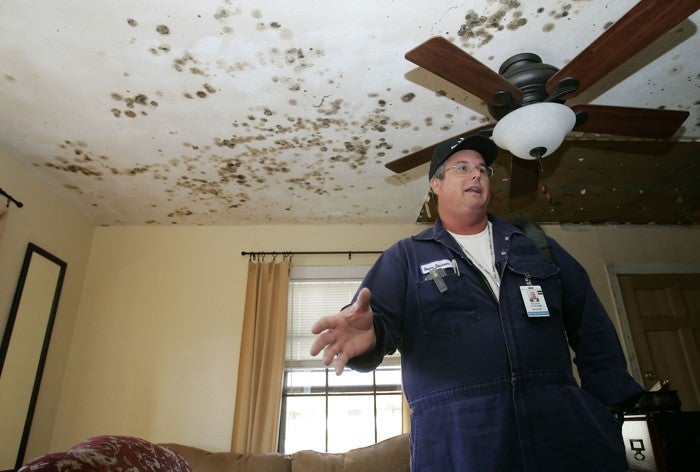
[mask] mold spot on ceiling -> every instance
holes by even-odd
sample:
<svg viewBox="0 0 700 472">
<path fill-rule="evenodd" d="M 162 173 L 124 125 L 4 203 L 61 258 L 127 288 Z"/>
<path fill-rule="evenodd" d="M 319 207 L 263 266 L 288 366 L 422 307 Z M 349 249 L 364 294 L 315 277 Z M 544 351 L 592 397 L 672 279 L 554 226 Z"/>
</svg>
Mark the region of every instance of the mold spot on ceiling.
<svg viewBox="0 0 700 472">
<path fill-rule="evenodd" d="M 162 53 L 167 54 L 171 51 L 171 46 L 165 43 L 160 45 L 156 48 L 154 47 L 149 49 L 150 53 L 157 56 L 161 54 Z"/>
<path fill-rule="evenodd" d="M 562 19 L 567 17 L 570 15 L 572 6 L 571 4 L 562 4 L 560 10 L 553 10 L 550 12 L 550 16 L 556 20 Z"/>
<path fill-rule="evenodd" d="M 522 12 L 516 9 L 520 8 L 520 2 L 516 0 L 502 0 L 499 4 L 498 9 L 493 13 L 487 16 L 479 13 L 474 10 L 469 10 L 464 17 L 465 22 L 460 27 L 457 34 L 462 40 L 463 46 L 467 48 L 481 47 L 489 43 L 493 38 L 493 32 L 504 30 L 503 20 L 513 10 L 513 19 L 506 26 L 512 30 L 516 29 L 527 23 L 526 19 L 522 17 Z"/>
<path fill-rule="evenodd" d="M 493 35 L 489 32 L 488 27 L 494 28 L 493 24 L 489 24 L 489 18 L 479 14 L 472 10 L 470 10 L 465 17 L 465 22 L 460 28 L 457 34 L 462 38 L 465 46 L 479 47 L 485 45 L 493 39 Z M 499 29 L 496 24 L 496 29 Z"/>
<path fill-rule="evenodd" d="M 207 75 L 207 73 L 200 68 L 198 62 L 189 52 L 185 52 L 179 57 L 174 59 L 172 65 L 175 70 L 179 72 L 182 72 L 188 69 L 190 73 L 197 75 Z"/>
<path fill-rule="evenodd" d="M 147 95 L 142 93 L 136 94 L 131 97 L 126 97 L 119 93 L 114 92 L 109 95 L 114 101 L 123 102 L 128 110 L 123 110 L 123 111 L 117 108 L 110 109 L 110 112 L 117 118 L 119 118 L 123 112 L 127 116 L 133 118 L 137 116 L 137 113 L 133 110 L 138 106 L 148 108 L 154 108 L 158 107 L 158 102 L 154 100 L 149 100 Z M 149 114 L 143 109 L 137 111 L 143 115 Z"/>
<path fill-rule="evenodd" d="M 63 161 L 60 159 L 56 159 L 59 161 L 58 163 L 48 162 L 45 163 L 45 167 L 68 173 L 81 174 L 85 176 L 92 177 L 97 177 L 100 181 L 104 172 L 98 171 L 91 167 L 77 164 L 71 164 L 67 161 Z"/>
<path fill-rule="evenodd" d="M 527 19 L 523 18 L 521 11 L 517 11 L 513 13 L 513 19 L 508 23 L 507 28 L 512 31 L 514 31 L 528 23 L 527 22 Z"/>
</svg>

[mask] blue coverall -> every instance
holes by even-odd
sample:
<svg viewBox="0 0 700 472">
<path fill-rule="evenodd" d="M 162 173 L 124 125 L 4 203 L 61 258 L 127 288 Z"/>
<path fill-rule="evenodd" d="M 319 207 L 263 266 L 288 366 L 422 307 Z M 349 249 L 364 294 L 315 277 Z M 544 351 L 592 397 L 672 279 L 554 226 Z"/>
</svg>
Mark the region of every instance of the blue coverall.
<svg viewBox="0 0 700 472">
<path fill-rule="evenodd" d="M 361 286 L 371 289 L 377 344 L 376 350 L 351 360 L 347 365 L 361 371 L 374 369 L 385 355 L 400 350 L 404 391 L 411 410 L 411 467 L 413 472 L 492 472 L 501 471 L 572 472 L 625 471 L 626 463 L 620 424 L 607 407 L 640 394 L 643 388 L 627 373 L 625 360 L 616 332 L 583 267 L 557 243 L 549 238 L 556 265 L 549 262 L 531 240 L 516 227 L 498 217 L 488 215 L 493 227 L 495 262 L 501 278 L 499 301 L 493 294 L 486 281 L 438 219 L 433 228 L 400 241 L 385 251 L 367 274 Z M 528 317 L 520 286 L 540 285 L 550 316 Z M 441 292 L 435 279 L 426 280 L 426 270 L 436 264 L 445 266 L 448 260 L 451 266 L 441 278 L 445 284 Z M 574 379 L 569 347 L 573 350 L 581 386 Z"/>
</svg>

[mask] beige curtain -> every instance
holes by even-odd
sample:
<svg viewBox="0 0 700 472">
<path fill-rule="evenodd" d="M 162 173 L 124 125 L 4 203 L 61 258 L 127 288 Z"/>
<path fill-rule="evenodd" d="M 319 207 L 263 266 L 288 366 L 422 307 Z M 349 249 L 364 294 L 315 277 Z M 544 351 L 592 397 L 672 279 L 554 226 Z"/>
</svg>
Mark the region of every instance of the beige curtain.
<svg viewBox="0 0 700 472">
<path fill-rule="evenodd" d="M 402 394 L 402 433 L 410 433 L 410 410 L 405 394 Z"/>
<path fill-rule="evenodd" d="M 243 453 L 276 452 L 278 439 L 286 336 L 289 274 L 291 262 L 288 257 L 283 257 L 281 261 L 274 260 L 270 262 L 249 260 L 247 288 L 239 364 L 231 451 Z"/>
</svg>

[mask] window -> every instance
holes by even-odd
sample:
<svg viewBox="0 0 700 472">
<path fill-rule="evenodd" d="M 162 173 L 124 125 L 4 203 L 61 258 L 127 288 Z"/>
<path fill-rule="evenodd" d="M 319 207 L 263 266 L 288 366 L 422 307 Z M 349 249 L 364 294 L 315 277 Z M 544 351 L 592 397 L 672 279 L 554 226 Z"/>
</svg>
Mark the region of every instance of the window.
<svg viewBox="0 0 700 472">
<path fill-rule="evenodd" d="M 333 369 L 325 368 L 319 358 L 310 357 L 309 351 L 314 338 L 310 331 L 311 325 L 321 316 L 336 313 L 352 299 L 368 267 L 293 267 L 290 279 L 286 358 L 280 425 L 279 452 L 290 454 L 299 450 L 308 449 L 324 452 L 341 452 L 368 445 L 402 433 L 403 420 L 401 378 L 398 354 L 387 357 L 382 365 L 375 372 L 361 373 L 346 369 L 341 376 L 336 376 Z"/>
</svg>

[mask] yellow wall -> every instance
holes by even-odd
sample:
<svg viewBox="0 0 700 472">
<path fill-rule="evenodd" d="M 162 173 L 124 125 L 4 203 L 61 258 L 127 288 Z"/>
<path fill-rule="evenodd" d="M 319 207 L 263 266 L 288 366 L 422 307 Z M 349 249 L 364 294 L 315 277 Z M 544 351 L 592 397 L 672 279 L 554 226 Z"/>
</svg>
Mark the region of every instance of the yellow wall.
<svg viewBox="0 0 700 472">
<path fill-rule="evenodd" d="M 77 311 L 94 227 L 67 204 L 56 198 L 44 183 L 8 155 L 0 151 L 0 187 L 25 205 L 21 209 L 12 205 L 8 210 L 0 238 L 0 334 L 4 331 L 27 244 L 32 242 L 67 262 L 67 272 L 58 309 L 35 416 L 35 420 L 26 455 L 31 458 L 49 449 L 53 427 L 53 421 L 57 406 L 75 318 Z"/>
<path fill-rule="evenodd" d="M 0 276 L 3 316 L 7 313 L 5 298 L 13 292 L 29 227 L 40 238 L 35 241 L 68 261 L 68 278 L 50 357 L 50 386 L 42 413 L 43 420 L 32 436 L 33 454 L 65 448 L 94 434 L 131 434 L 153 441 L 178 442 L 211 450 L 228 450 L 230 441 L 247 263 L 242 250 L 381 250 L 399 238 L 425 228 L 417 225 L 391 226 L 320 226 L 128 227 L 92 228 L 65 206 L 59 206 L 65 214 L 56 218 L 51 208 L 59 203 L 23 170 L 0 157 L 1 186 L 27 203 L 26 210 L 14 211 L 0 243 L 0 261 L 12 274 Z M 700 262 L 700 227 L 622 226 L 547 226 L 547 232 L 573 253 L 588 270 L 603 302 L 615 318 L 615 307 L 605 264 L 625 262 Z M 296 265 L 370 264 L 374 256 L 354 255 L 350 262 L 345 255 L 326 256 L 294 256 Z M 5 183 L 6 172 L 12 174 L 13 187 Z M 13 185 L 18 175 L 22 185 Z M 27 181 L 35 186 L 25 190 Z"/>
<path fill-rule="evenodd" d="M 381 250 L 400 237 L 419 231 L 422 226 L 320 226 L 198 227 L 152 227 L 100 228 L 96 231 L 52 445 L 64 447 L 84 437 L 105 432 L 138 435 L 154 441 L 174 441 L 212 450 L 226 450 L 229 446 L 246 273 L 247 258 L 240 255 L 242 250 Z M 546 229 L 587 266 L 603 301 L 612 313 L 615 307 L 604 267 L 607 262 L 700 261 L 698 252 L 670 250 L 683 247 L 695 248 L 700 242 L 700 228 L 602 226 L 551 226 Z M 295 256 L 294 263 L 299 265 L 348 263 L 347 256 Z M 368 257 L 353 256 L 352 264 L 368 263 Z"/>
<path fill-rule="evenodd" d="M 64 447 L 82 438 L 99 433 L 132 434 L 156 441 L 173 441 L 212 450 L 226 450 L 230 445 L 234 399 L 248 259 L 240 253 L 245 250 L 380 250 L 401 236 L 416 231 L 413 226 L 322 226 L 159 227 L 100 228 L 96 230 L 54 435 L 53 447 Z M 342 264 L 348 262 L 347 256 L 294 256 L 296 264 Z M 351 264 L 370 264 L 369 256 L 353 255 Z"/>
</svg>

